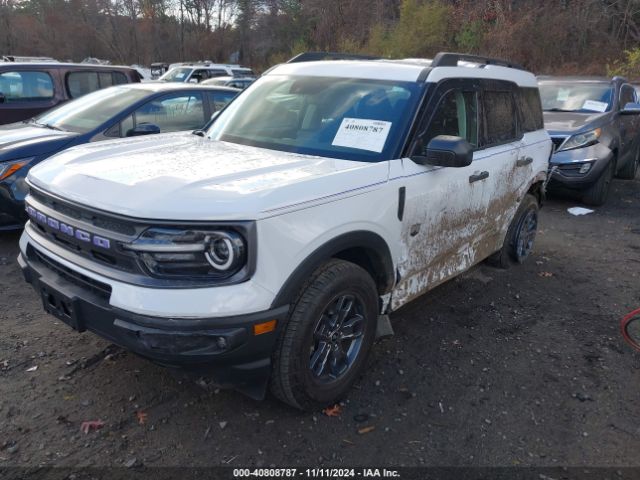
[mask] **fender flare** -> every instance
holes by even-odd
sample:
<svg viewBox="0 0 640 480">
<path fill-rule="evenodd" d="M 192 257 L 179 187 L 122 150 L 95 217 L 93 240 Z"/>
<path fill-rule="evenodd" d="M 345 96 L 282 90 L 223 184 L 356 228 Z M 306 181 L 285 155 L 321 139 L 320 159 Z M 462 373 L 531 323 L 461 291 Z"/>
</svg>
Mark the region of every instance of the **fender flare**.
<svg viewBox="0 0 640 480">
<path fill-rule="evenodd" d="M 389 293 L 395 282 L 395 277 L 393 263 L 390 250 L 386 242 L 381 236 L 374 232 L 362 230 L 350 232 L 335 237 L 323 244 L 306 257 L 304 261 L 300 263 L 283 284 L 272 303 L 271 307 L 292 304 L 301 287 L 317 268 L 329 259 L 334 258 L 342 252 L 358 249 L 364 252 L 374 271 L 374 280 L 378 288 L 379 294 Z"/>
</svg>

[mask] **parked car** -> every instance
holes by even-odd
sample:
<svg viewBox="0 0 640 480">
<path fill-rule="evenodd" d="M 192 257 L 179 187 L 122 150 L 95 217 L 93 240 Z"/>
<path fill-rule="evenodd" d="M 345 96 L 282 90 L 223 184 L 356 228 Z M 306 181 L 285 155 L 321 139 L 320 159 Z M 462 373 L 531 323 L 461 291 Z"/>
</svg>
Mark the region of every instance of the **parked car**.
<svg viewBox="0 0 640 480">
<path fill-rule="evenodd" d="M 205 132 L 173 134 L 100 145 L 85 145 L 59 154 L 29 172 L 28 221 L 21 239 L 20 266 L 48 312 L 79 331 L 89 330 L 165 366 L 183 367 L 212 377 L 214 382 L 262 399 L 269 385 L 276 397 L 297 408 L 314 409 L 338 401 L 363 371 L 377 331 L 390 331 L 388 314 L 488 257 L 501 266 L 524 262 L 532 252 L 552 145 L 544 126 L 536 77 L 504 61 L 443 52 L 431 60 L 370 60 L 306 62 L 304 56 L 270 70 L 219 114 Z"/>
<path fill-rule="evenodd" d="M 30 167 L 65 149 L 82 144 L 117 138 L 202 128 L 210 117 L 236 96 L 239 90 L 222 87 L 210 87 L 175 84 L 151 84 L 147 83 L 115 86 L 86 95 L 24 122 L 0 126 L 0 230 L 21 228 L 27 219 L 24 210 L 24 201 L 27 191 L 25 180 Z"/>
<path fill-rule="evenodd" d="M 179 82 L 198 83 L 213 78 L 225 76 L 235 76 L 242 77 L 253 76 L 253 72 L 249 69 L 244 67 L 222 64 L 198 63 L 192 64 L 177 64 L 171 68 L 157 80 L 165 82 Z"/>
<path fill-rule="evenodd" d="M 166 63 L 161 62 L 151 63 L 150 68 L 151 78 L 152 80 L 156 80 L 164 74 L 169 70 L 169 65 Z"/>
<path fill-rule="evenodd" d="M 245 89 L 255 81 L 255 78 L 247 77 L 241 77 L 223 76 L 203 81 L 202 84 L 206 85 L 219 86 L 224 86 L 241 89 Z"/>
<path fill-rule="evenodd" d="M 134 68 L 83 64 L 23 62 L 0 63 L 0 124 L 5 124 L 25 120 L 71 99 L 77 98 L 96 90 L 114 85 L 139 82 L 140 78 L 138 73 Z"/>
<path fill-rule="evenodd" d="M 559 190 L 569 189 L 581 192 L 583 202 L 590 205 L 602 205 L 606 201 L 613 176 L 625 179 L 634 179 L 640 160 L 640 107 L 635 89 L 624 78 L 616 77 L 612 79 L 588 77 L 539 77 L 539 84 L 546 127 L 554 143 L 555 149 L 551 162 L 554 172 L 548 187 Z"/>
</svg>

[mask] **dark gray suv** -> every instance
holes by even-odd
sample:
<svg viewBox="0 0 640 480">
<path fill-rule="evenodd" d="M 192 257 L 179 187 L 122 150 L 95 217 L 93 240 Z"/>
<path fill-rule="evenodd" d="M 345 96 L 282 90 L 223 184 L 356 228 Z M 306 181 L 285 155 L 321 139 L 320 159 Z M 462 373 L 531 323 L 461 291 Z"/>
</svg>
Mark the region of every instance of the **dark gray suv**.
<svg viewBox="0 0 640 480">
<path fill-rule="evenodd" d="M 553 141 L 555 150 L 550 165 L 555 168 L 549 186 L 553 190 L 571 189 L 581 192 L 583 202 L 592 205 L 602 205 L 606 200 L 613 177 L 633 179 L 636 175 L 640 158 L 640 107 L 634 87 L 621 77 L 608 78 L 580 77 L 539 77 L 538 81 L 544 113 L 545 126 Z"/>
</svg>

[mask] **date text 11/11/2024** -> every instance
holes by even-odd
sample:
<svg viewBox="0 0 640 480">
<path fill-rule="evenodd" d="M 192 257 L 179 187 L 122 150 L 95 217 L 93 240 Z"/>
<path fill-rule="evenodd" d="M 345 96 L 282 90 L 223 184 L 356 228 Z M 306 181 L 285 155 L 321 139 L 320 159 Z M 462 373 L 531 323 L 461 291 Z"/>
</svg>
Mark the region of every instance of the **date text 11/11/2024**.
<svg viewBox="0 0 640 480">
<path fill-rule="evenodd" d="M 250 469 L 233 469 L 233 478 L 253 477 L 256 478 L 322 478 L 400 478 L 400 473 L 396 470 L 392 470 L 384 468 L 363 468 L 359 469 L 347 468 L 308 468 L 304 469 L 290 468 L 266 468 Z"/>
</svg>

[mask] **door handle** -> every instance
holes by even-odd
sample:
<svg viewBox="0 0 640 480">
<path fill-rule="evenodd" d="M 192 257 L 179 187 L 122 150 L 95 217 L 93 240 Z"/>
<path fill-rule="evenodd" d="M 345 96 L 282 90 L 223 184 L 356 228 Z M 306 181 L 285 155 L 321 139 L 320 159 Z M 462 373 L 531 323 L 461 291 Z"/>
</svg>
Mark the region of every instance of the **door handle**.
<svg viewBox="0 0 640 480">
<path fill-rule="evenodd" d="M 483 180 L 489 177 L 489 172 L 487 171 L 483 171 L 481 172 L 475 173 L 469 177 L 469 183 L 473 183 L 477 181 Z"/>
<path fill-rule="evenodd" d="M 533 158 L 531 157 L 520 157 L 516 162 L 516 166 L 519 167 L 526 166 L 532 163 L 533 162 Z"/>
</svg>

